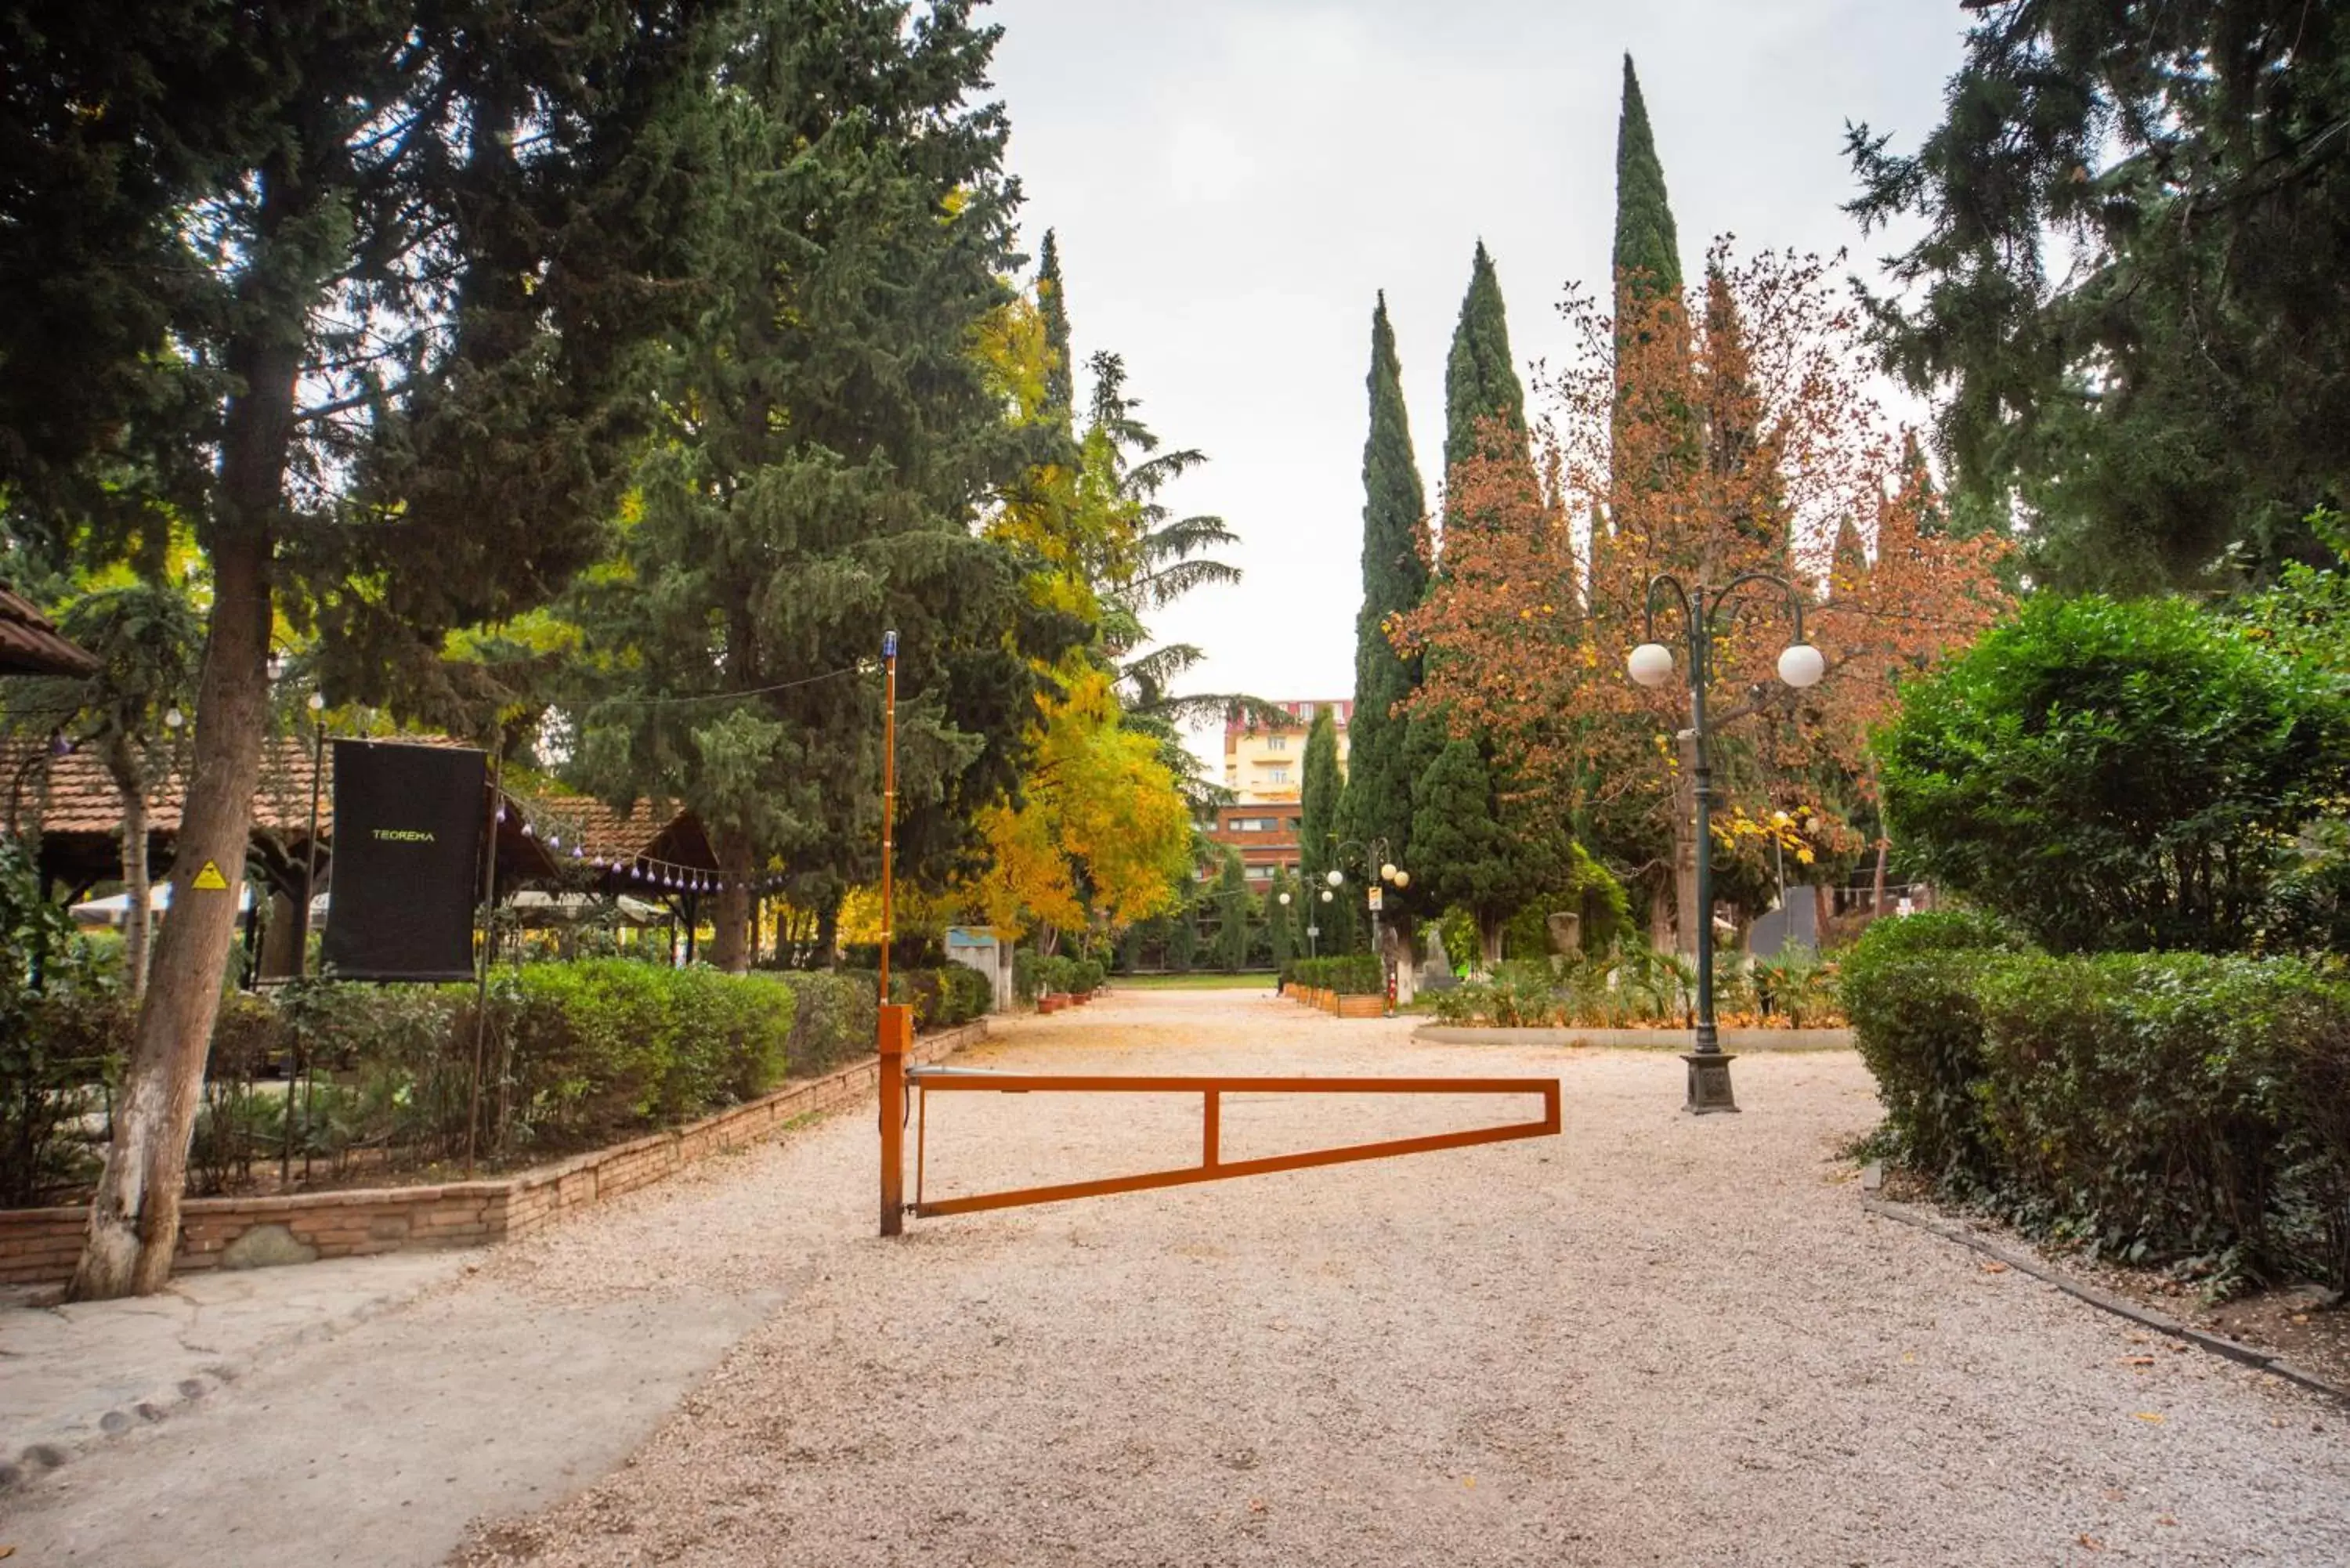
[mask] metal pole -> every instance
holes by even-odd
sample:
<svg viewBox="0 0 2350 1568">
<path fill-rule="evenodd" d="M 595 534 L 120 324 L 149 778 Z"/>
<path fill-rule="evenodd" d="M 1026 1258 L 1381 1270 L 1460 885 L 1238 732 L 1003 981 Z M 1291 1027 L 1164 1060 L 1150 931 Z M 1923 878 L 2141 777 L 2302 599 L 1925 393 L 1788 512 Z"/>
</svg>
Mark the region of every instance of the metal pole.
<svg viewBox="0 0 2350 1568">
<path fill-rule="evenodd" d="M 1704 695 L 1710 676 L 1710 634 L 1704 586 L 1691 590 L 1689 620 L 1695 833 L 1695 905 L 1698 1015 L 1693 1053 L 1684 1058 L 1688 1067 L 1688 1100 L 1685 1108 L 1694 1114 L 1737 1110 L 1728 1069 L 1731 1058 L 1721 1052 L 1713 1004 L 1712 884 L 1710 828 L 1711 783 Z"/>
<path fill-rule="evenodd" d="M 296 980 L 307 979 L 311 911 L 315 898 L 321 784 L 323 764 L 324 721 L 322 715 L 314 717 L 313 768 L 309 792 L 305 875 L 298 914 L 295 921 L 297 952 Z M 303 1074 L 304 1042 L 296 1030 L 294 1060 L 289 1064 L 282 1116 L 281 1165 L 281 1191 L 290 1190 L 290 1168 L 295 1135 L 293 1106 L 296 1078 Z M 310 1101 L 305 1096 L 306 1121 Z"/>
<path fill-rule="evenodd" d="M 492 957 L 498 819 L 503 806 L 502 780 L 503 748 L 501 744 L 492 756 L 492 787 L 486 814 L 486 837 L 483 891 L 482 945 L 477 976 L 475 1038 L 465 1151 L 465 1171 L 467 1180 L 474 1176 L 478 1140 L 478 1122 L 484 1069 L 487 1015 L 487 987 Z"/>
<path fill-rule="evenodd" d="M 879 1232 L 884 1238 L 901 1234 L 903 1219 L 902 1165 L 902 1109 L 906 1093 L 905 1057 L 912 1040 L 912 1009 L 889 1002 L 889 950 L 894 937 L 893 870 L 895 798 L 895 712 L 897 684 L 898 634 L 892 629 L 884 634 L 885 683 L 883 753 L 883 798 L 878 1069 L 880 1150 L 879 1191 Z"/>
</svg>

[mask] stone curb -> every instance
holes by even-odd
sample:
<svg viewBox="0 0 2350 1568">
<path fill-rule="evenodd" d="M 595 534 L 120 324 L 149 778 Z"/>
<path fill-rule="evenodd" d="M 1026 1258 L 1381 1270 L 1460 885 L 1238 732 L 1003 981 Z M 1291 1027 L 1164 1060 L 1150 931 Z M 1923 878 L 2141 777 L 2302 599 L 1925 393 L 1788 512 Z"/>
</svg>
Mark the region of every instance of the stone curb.
<svg viewBox="0 0 2350 1568">
<path fill-rule="evenodd" d="M 2085 1303 L 2144 1327 L 2350 1405 L 2350 1389 L 2339 1386 L 2253 1346 L 2195 1326 L 2065 1275 L 2035 1254 L 2004 1246 L 1964 1226 L 1950 1222 L 1900 1203 L 1864 1195 L 1860 1200 L 1864 1211 L 1900 1222 L 1971 1249 L 2011 1268 L 2035 1277 Z"/>
<path fill-rule="evenodd" d="M 1453 1044 L 1511 1044 L 1574 1045 L 1681 1051 L 1690 1048 L 1690 1031 L 1676 1029 L 1468 1026 L 1430 1023 L 1413 1030 L 1413 1041 Z M 1854 1040 L 1851 1029 L 1770 1029 L 1731 1028 L 1719 1031 L 1721 1047 L 1731 1054 L 1852 1049 Z"/>
</svg>

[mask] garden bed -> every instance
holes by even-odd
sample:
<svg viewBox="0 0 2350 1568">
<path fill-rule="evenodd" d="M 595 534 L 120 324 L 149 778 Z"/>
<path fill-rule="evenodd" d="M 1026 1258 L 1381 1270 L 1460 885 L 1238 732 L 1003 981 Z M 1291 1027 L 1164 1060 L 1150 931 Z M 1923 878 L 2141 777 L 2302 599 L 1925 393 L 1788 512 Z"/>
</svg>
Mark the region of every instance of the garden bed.
<svg viewBox="0 0 2350 1568">
<path fill-rule="evenodd" d="M 674 1130 L 656 1133 L 502 1179 L 269 1196 L 191 1199 L 182 1204 L 182 1230 L 174 1272 L 307 1262 L 326 1258 L 488 1244 L 526 1236 L 568 1212 L 656 1182 L 717 1153 L 755 1142 L 802 1118 L 854 1103 L 875 1088 L 879 1060 L 869 1058 L 774 1092 Z M 0 1210 L 0 1284 L 58 1284 L 70 1277 L 88 1220 L 86 1207 Z M 909 1059 L 933 1063 L 986 1036 L 983 1020 L 918 1039 Z"/>
<path fill-rule="evenodd" d="M 1641 1027 L 1621 1028 L 1560 1026 L 1539 1027 L 1432 1023 L 1415 1029 L 1413 1039 L 1443 1044 L 1527 1044 L 1685 1051 L 1693 1048 L 1693 1032 L 1688 1027 Z M 1726 1052 L 1847 1050 L 1854 1048 L 1853 1031 L 1845 1027 L 1807 1029 L 1731 1027 L 1718 1031 L 1721 1048 Z"/>
</svg>

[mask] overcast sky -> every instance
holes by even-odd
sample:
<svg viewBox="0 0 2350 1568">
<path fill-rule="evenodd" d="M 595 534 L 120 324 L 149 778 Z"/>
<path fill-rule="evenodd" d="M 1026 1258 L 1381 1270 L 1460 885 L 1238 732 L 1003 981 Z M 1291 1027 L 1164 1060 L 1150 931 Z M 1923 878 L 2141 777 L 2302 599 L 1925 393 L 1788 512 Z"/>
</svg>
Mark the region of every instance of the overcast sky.
<svg viewBox="0 0 2350 1568">
<path fill-rule="evenodd" d="M 1912 146 L 1938 118 L 1943 85 L 1959 62 L 1965 17 L 1953 0 L 1651 0 L 1640 6 L 1579 0 L 997 0 L 997 84 L 1012 120 L 1011 164 L 1024 184 L 1024 234 L 1032 254 L 1047 227 L 1058 230 L 1078 359 L 1102 348 L 1122 354 L 1145 421 L 1167 441 L 1202 448 L 1211 461 L 1172 494 L 1181 511 L 1221 514 L 1241 535 L 1242 585 L 1201 591 L 1153 622 L 1161 639 L 1200 642 L 1210 655 L 1193 690 L 1243 690 L 1269 699 L 1351 697 L 1371 307 L 1383 288 L 1396 329 L 1422 477 L 1435 504 L 1440 464 L 1444 358 L 1478 238 L 1495 256 L 1521 368 L 1569 348 L 1556 306 L 1569 280 L 1600 283 L 1609 272 L 1621 56 L 1635 57 L 1690 272 L 1714 234 L 1733 232 L 1742 246 L 1854 252 L 1854 265 L 1872 272 L 1886 237 L 1865 240 L 1840 208 L 1855 188 L 1841 150 L 1846 120 L 1865 121 Z"/>
</svg>

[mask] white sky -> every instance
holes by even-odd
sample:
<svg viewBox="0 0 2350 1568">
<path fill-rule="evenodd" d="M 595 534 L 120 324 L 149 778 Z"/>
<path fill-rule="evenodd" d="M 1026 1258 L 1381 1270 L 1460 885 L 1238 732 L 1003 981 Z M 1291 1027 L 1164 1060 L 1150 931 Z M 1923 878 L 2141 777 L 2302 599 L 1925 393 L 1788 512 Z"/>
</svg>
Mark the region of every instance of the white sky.
<svg viewBox="0 0 2350 1568">
<path fill-rule="evenodd" d="M 1164 441 L 1203 449 L 1211 461 L 1170 496 L 1181 511 L 1218 513 L 1241 535 L 1242 585 L 1201 591 L 1153 622 L 1162 639 L 1200 642 L 1210 655 L 1191 690 L 1246 690 L 1267 699 L 1351 697 L 1371 306 L 1383 287 L 1395 326 L 1422 478 L 1434 504 L 1440 480 L 1444 358 L 1479 237 L 1495 256 L 1522 370 L 1570 347 L 1555 307 L 1568 281 L 1600 282 L 1609 272 L 1621 55 L 1634 55 L 1679 226 L 1684 270 L 1694 273 L 1712 235 L 1735 233 L 1742 248 L 1852 249 L 1855 265 L 1872 273 L 1887 237 L 1865 241 L 1841 207 L 1856 189 L 1842 151 L 1845 121 L 1865 121 L 1912 147 L 1939 118 L 1943 84 L 1960 62 L 1965 17 L 1953 0 L 1651 0 L 1640 6 L 1578 0 L 997 0 L 996 84 L 1012 119 L 1011 166 L 1024 182 L 1026 249 L 1058 230 L 1078 359 L 1102 348 L 1122 354 L 1144 419 Z M 1220 762 L 1220 739 L 1194 742 Z"/>
</svg>

